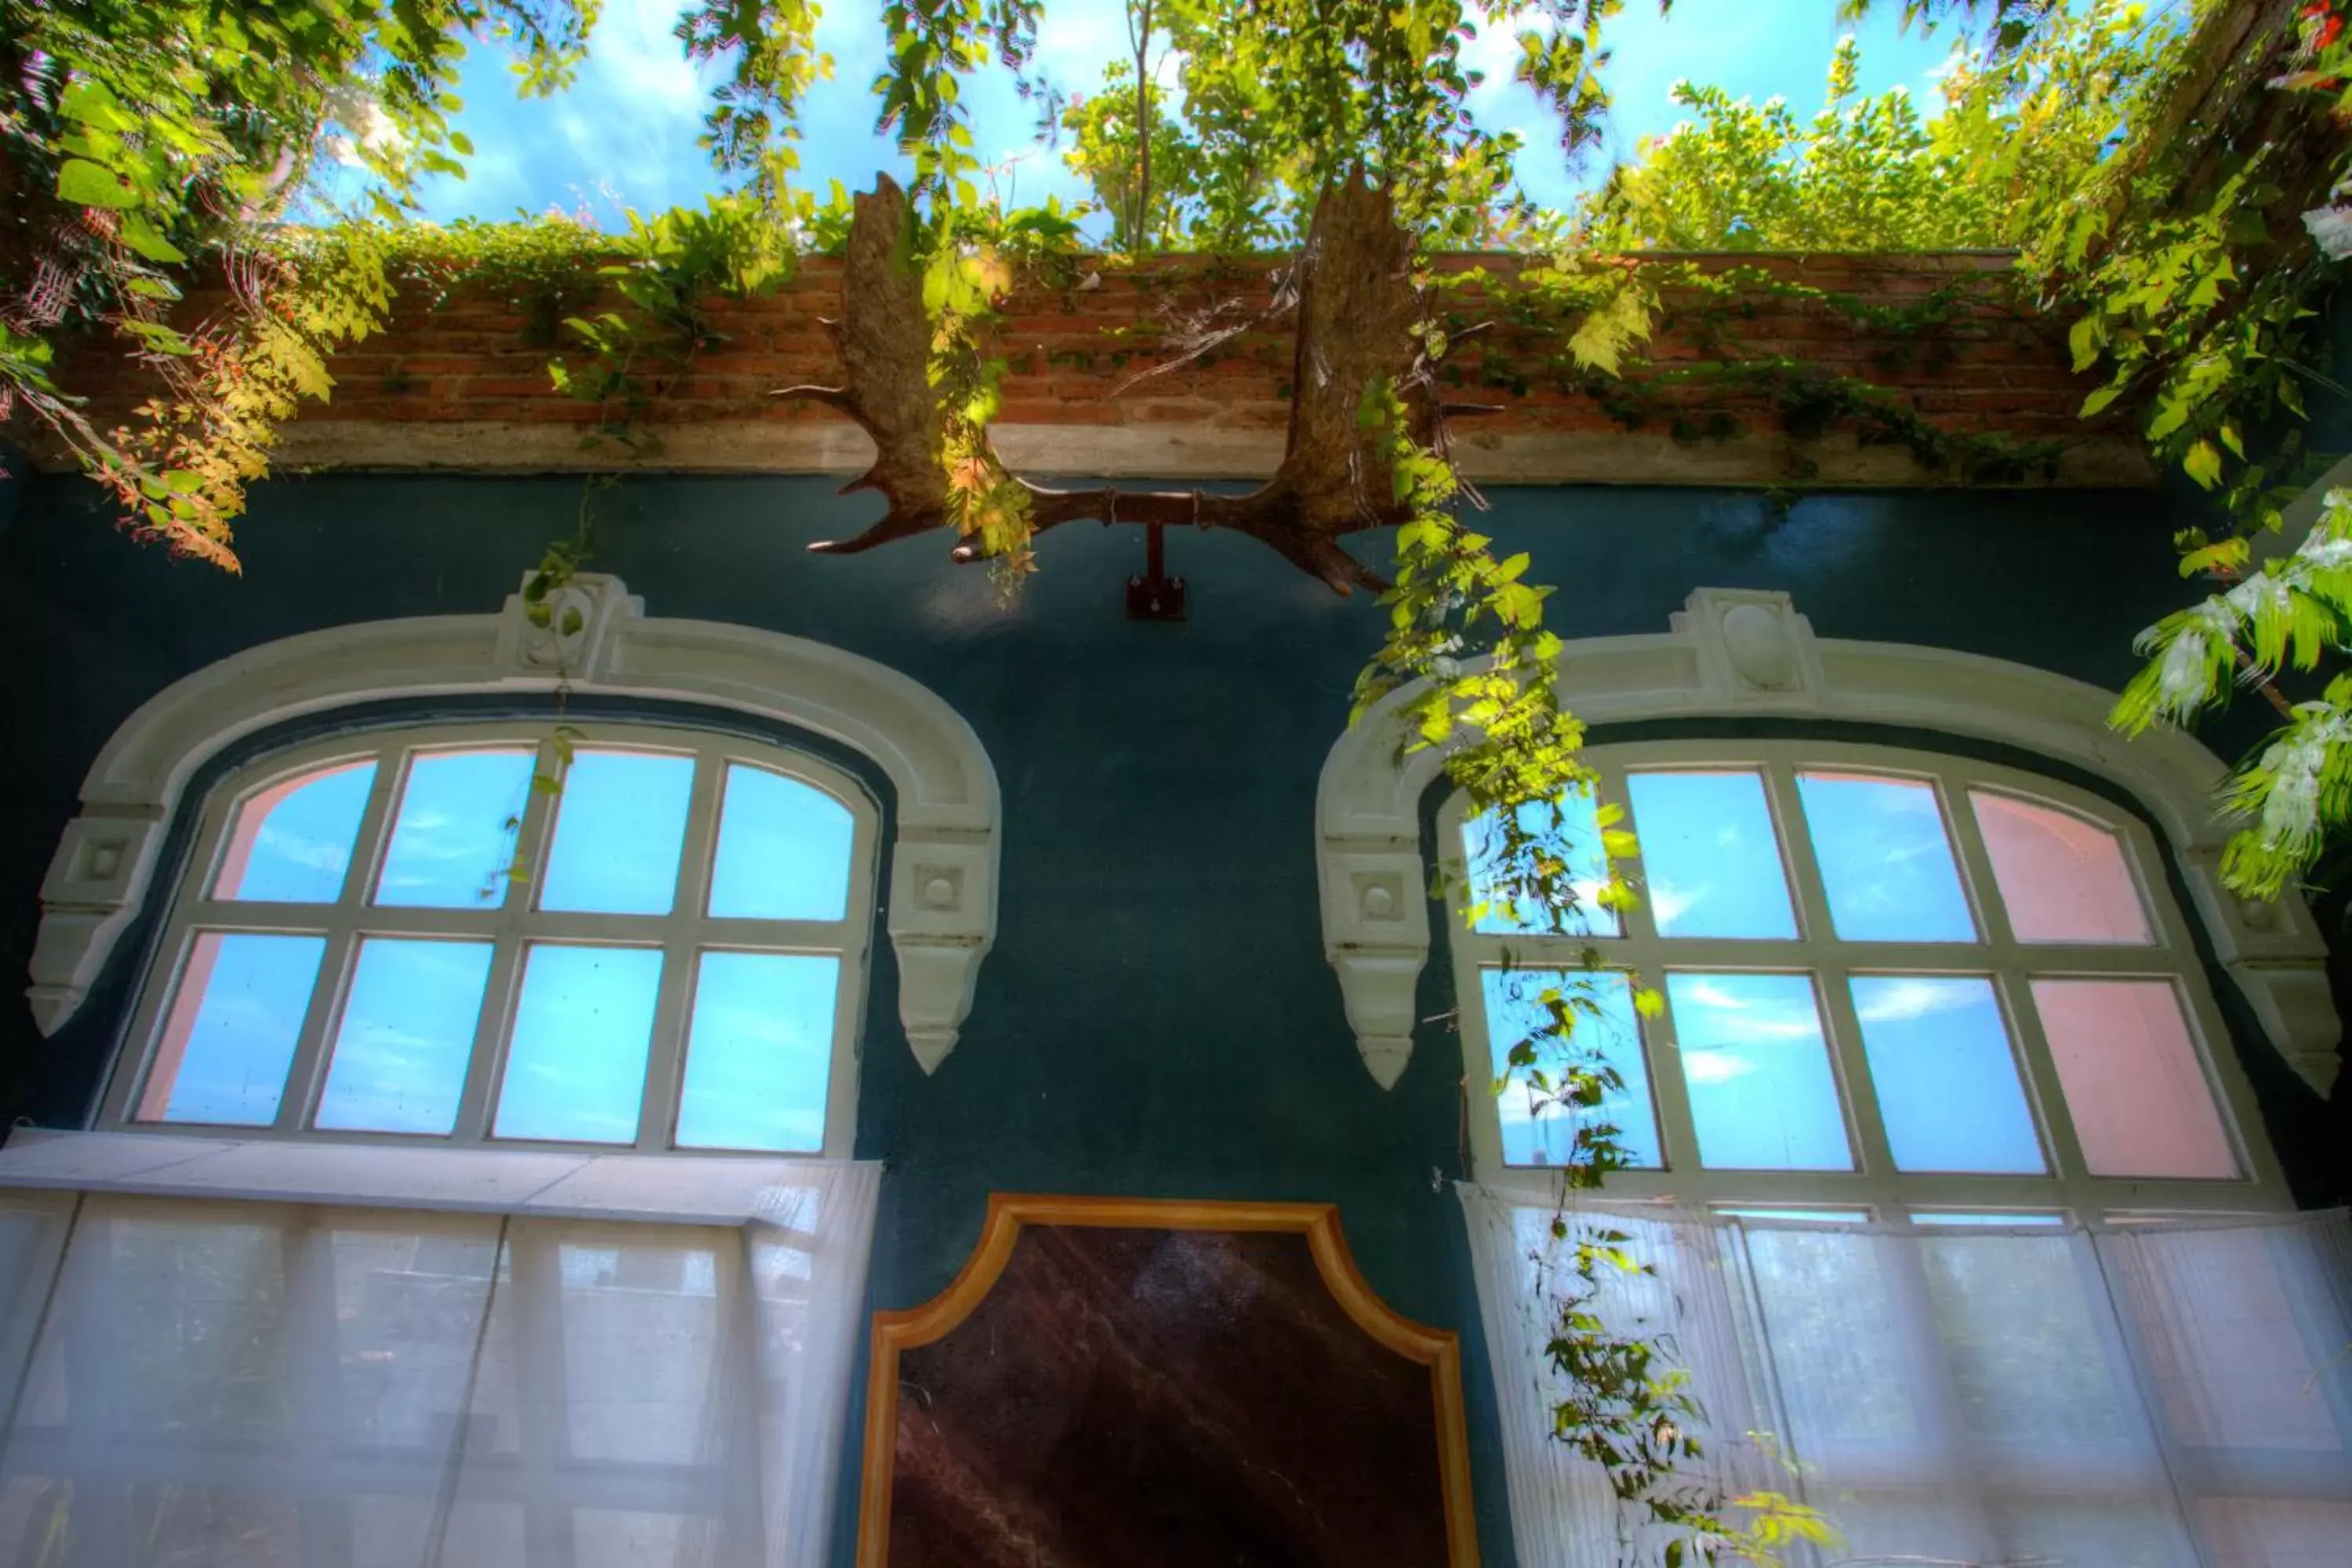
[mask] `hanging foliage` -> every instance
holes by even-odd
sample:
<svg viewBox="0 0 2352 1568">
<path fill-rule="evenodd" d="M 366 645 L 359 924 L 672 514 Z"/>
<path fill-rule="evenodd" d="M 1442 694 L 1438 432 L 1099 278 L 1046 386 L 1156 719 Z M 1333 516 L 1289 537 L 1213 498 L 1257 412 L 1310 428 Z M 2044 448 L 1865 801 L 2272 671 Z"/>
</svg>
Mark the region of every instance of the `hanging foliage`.
<svg viewBox="0 0 2352 1568">
<path fill-rule="evenodd" d="M 1708 362 L 1660 368 L 1643 358 L 1667 283 L 1721 305 L 1739 276 L 1622 262 L 1661 248 L 2013 247 L 2021 282 L 2073 322 L 2076 361 L 2105 377 L 2084 411 L 2140 410 L 2150 448 L 2224 501 L 2232 523 L 2189 542 L 2188 570 L 2223 578 L 2214 597 L 2157 626 L 2118 722 L 2189 721 L 2248 678 L 2269 685 L 2287 724 L 2234 786 L 2247 821 L 2226 870 L 2246 890 L 2273 893 L 2352 819 L 2352 674 L 2296 704 L 2275 687 L 2352 648 L 2352 502 L 2336 498 L 2301 547 L 2263 558 L 2289 478 L 2276 431 L 2314 374 L 2313 304 L 2352 227 L 2345 190 L 2352 50 L 2332 0 L 2196 0 L 2185 17 L 2114 0 L 1904 0 L 1906 22 L 1966 26 L 1934 114 L 1895 93 L 1863 98 L 1853 45 L 1840 47 L 1819 114 L 1680 89 L 1693 122 L 1648 146 L 1575 214 L 1543 213 L 1519 189 L 1520 137 L 1478 122 L 1472 46 L 1483 28 L 1514 37 L 1513 75 L 1558 112 L 1558 156 L 1589 157 L 1605 119 L 1612 0 L 1132 0 L 1129 61 L 1066 99 L 1034 73 L 1042 0 L 888 0 L 877 121 L 909 154 L 912 179 L 821 201 L 794 186 L 802 100 L 834 64 L 818 50 L 816 0 L 689 0 L 677 31 L 688 57 L 724 66 L 703 140 L 730 194 L 596 237 L 551 225 L 421 231 L 397 222 L 417 176 L 459 167 L 449 88 L 468 38 L 513 47 L 529 89 L 557 83 L 584 48 L 596 0 L 102 0 L 71 6 L 0 0 L 0 175 L 16 216 L 0 250 L 0 400 L 115 492 L 135 528 L 231 566 L 230 523 L 298 401 L 328 395 L 328 352 L 380 328 L 396 289 L 494 285 L 526 297 L 556 385 L 599 410 L 593 438 L 645 457 L 661 402 L 713 338 L 709 302 L 759 293 L 814 248 L 844 255 L 837 383 L 778 390 L 834 405 L 874 437 L 880 520 L 827 552 L 860 551 L 936 530 L 1010 587 L 1038 564 L 1038 538 L 1070 520 L 1224 528 L 1254 537 L 1338 591 L 1378 593 L 1387 629 L 1358 688 L 1495 823 L 1494 895 L 1567 921 L 1581 896 L 1560 848 L 1562 803 L 1593 789 L 1581 726 L 1559 696 L 1559 638 L 1526 556 L 1497 558 L 1453 461 L 1447 420 L 1477 412 L 1444 390 L 1475 364 L 1463 274 L 1428 267 L 1435 251 L 1507 247 L 1528 264 L 1477 275 L 1504 317 L 1554 344 L 1548 370 L 1639 425 L 1709 391 L 1780 409 L 1793 447 L 1833 426 L 1906 447 L 1924 464 L 2012 480 L 2045 460 L 1897 410 L 1864 379 L 1741 347 L 1734 326 L 1695 308 Z M 1294 331 L 1288 437 L 1275 476 L 1253 495 L 1053 489 L 1013 474 L 995 451 L 1001 301 L 1024 274 L 1070 281 L 1082 250 L 1108 241 L 1108 265 L 1160 248 L 1276 249 L 1270 310 Z M 1556 1225 L 1575 1260 L 1549 1353 L 1570 1383 L 1557 1435 L 1608 1470 L 1622 1506 L 1672 1539 L 1668 1562 L 1760 1562 L 1827 1527 L 1776 1493 L 1726 1499 L 1690 1479 L 1704 1415 L 1654 1342 L 1615 1332 L 1599 1305 L 1611 1275 L 1643 1267 L 1582 1200 L 1623 1157 L 1599 1108 L 1620 1085 L 1578 1025 L 1596 1011 L 1591 988 L 1570 975 L 1540 990 L 1540 1024 L 1508 1051 L 1511 1068 L 1576 1129 Z M 983 175 L 966 106 L 975 77 L 1008 70 L 1094 193 L 1090 208 L 1009 208 Z M 161 390 L 129 426 L 101 431 L 69 392 L 63 351 L 100 343 L 149 365 Z M 363 220 L 273 234 L 320 158 L 352 162 L 372 176 Z M 235 306 L 208 321 L 173 313 L 198 268 L 226 272 Z M 541 563 L 539 598 L 581 565 L 591 535 L 584 504 L 580 532 Z M 1231 313 L 1182 337 L 1201 353 L 1237 330 Z M 1905 308 L 1930 327 L 1960 307 L 1941 298 Z M 1605 816 L 1604 850 L 1622 859 L 1632 840 Z M 1598 898 L 1621 906 L 1634 893 L 1612 875 Z M 1861 320 L 1884 306 L 1816 298 Z"/>
</svg>

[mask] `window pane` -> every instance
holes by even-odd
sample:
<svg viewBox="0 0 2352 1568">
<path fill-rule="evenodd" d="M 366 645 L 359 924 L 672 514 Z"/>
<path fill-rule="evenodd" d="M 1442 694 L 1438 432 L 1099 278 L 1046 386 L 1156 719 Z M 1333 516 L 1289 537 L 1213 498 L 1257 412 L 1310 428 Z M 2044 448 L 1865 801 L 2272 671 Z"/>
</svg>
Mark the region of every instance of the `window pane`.
<svg viewBox="0 0 2352 1568">
<path fill-rule="evenodd" d="M 539 905 L 548 910 L 665 915 L 673 906 L 695 763 L 693 757 L 645 752 L 580 751 L 564 774 L 555 832 Z"/>
<path fill-rule="evenodd" d="M 323 937 L 205 931 L 194 938 L 137 1114 L 141 1120 L 265 1127 L 274 1121 L 324 950 Z"/>
<path fill-rule="evenodd" d="M 1491 810 L 1464 822 L 1463 836 L 1472 906 L 1487 906 L 1474 929 L 1490 934 L 1537 933 L 1617 936 L 1621 930 L 1617 915 L 1594 901 L 1606 884 L 1607 869 L 1598 822 L 1598 803 L 1591 793 L 1571 790 L 1556 803 L 1528 802 L 1517 808 L 1516 820 L 1522 833 L 1562 857 L 1578 902 L 1572 910 L 1556 912 L 1531 901 L 1510 901 L 1497 883 L 1506 870 L 1506 838 L 1497 812 Z"/>
<path fill-rule="evenodd" d="M 446 1134 L 454 1130 L 492 954 L 491 943 L 378 939 L 362 941 L 314 1125 L 329 1129 Z"/>
<path fill-rule="evenodd" d="M 1927 1226 L 2021 1226 L 2049 1227 L 2063 1226 L 2065 1215 L 2042 1211 L 2022 1211 L 2013 1212 L 1984 1211 L 1968 1212 L 1936 1210 L 1912 1210 L 1911 1216 L 1914 1225 Z"/>
<path fill-rule="evenodd" d="M 1759 774 L 1753 772 L 1633 773 L 1627 785 L 1650 903 L 1659 935 L 1675 937 L 1793 938 L 1797 932 L 1777 837 Z"/>
<path fill-rule="evenodd" d="M 331 903 L 340 897 L 377 763 L 371 759 L 309 773 L 278 783 L 247 798 L 237 809 L 215 881 L 215 898 L 252 901 Z"/>
<path fill-rule="evenodd" d="M 708 910 L 715 917 L 836 921 L 846 917 L 855 816 L 843 804 L 810 784 L 760 767 L 729 764 Z"/>
<path fill-rule="evenodd" d="M 1990 980 L 1969 977 L 1869 977 L 1853 979 L 1852 990 L 1879 1110 L 1898 1170 L 1969 1173 L 2043 1173 L 2046 1168 L 2000 1007 Z"/>
<path fill-rule="evenodd" d="M 741 1150 L 814 1152 L 822 1149 L 840 961 L 829 956 L 714 952 L 700 954 L 677 1136 L 679 1146 Z"/>
<path fill-rule="evenodd" d="M 1536 1068 L 1546 1073 L 1556 1091 L 1564 1067 L 1590 1065 L 1596 1057 L 1618 1072 L 1623 1086 L 1582 1114 L 1613 1125 L 1626 1166 L 1658 1169 L 1663 1163 L 1645 1059 L 1627 975 L 1613 972 L 1486 970 L 1482 975 L 1494 1076 L 1511 1079 L 1497 1100 L 1505 1163 L 1524 1166 L 1563 1166 L 1574 1157 L 1575 1108 L 1546 1102 L 1528 1080 L 1528 1068 L 1513 1069 L 1508 1062 L 1512 1047 L 1548 1022 L 1550 1015 L 1541 999 L 1548 989 L 1591 998 L 1595 1010 L 1576 1013 L 1576 1026 L 1566 1044 L 1547 1041 L 1539 1049 Z"/>
<path fill-rule="evenodd" d="M 660 950 L 535 943 L 527 948 L 524 974 L 493 1131 L 497 1137 L 630 1143 L 635 1139 L 663 954 Z"/>
<path fill-rule="evenodd" d="M 1782 974 L 1699 974 L 1678 973 L 1667 975 L 1667 992 L 1703 1165 L 1722 1169 L 1852 1170 L 1852 1158 L 1811 981 L 1808 976 Z"/>
<path fill-rule="evenodd" d="M 2145 910 L 2117 835 L 2069 812 L 1996 794 L 1971 791 L 1971 805 L 1989 854 L 2011 929 L 2019 942 L 2147 943 L 2151 939 Z"/>
<path fill-rule="evenodd" d="M 1800 794 L 1836 935 L 1846 940 L 1903 942 L 1969 942 L 1976 936 L 1933 785 L 1869 775 L 1808 773 L 1798 775 Z"/>
<path fill-rule="evenodd" d="M 2237 1174 L 2235 1161 L 2200 1065 L 2178 993 L 2170 981 L 2036 979 L 2031 987 L 2088 1169 L 2099 1175 L 2226 1179 Z"/>
<path fill-rule="evenodd" d="M 535 759 L 532 751 L 510 748 L 418 754 L 410 764 L 373 902 L 394 907 L 489 908 L 504 903 L 520 817 L 527 802 Z"/>
</svg>

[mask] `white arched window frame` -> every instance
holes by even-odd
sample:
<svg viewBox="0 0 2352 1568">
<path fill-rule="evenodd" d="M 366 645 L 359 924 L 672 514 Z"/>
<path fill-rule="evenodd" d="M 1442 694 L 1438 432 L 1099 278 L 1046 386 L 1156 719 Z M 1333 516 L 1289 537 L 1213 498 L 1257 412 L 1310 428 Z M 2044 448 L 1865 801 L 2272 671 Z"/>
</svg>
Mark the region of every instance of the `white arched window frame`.
<svg viewBox="0 0 2352 1568">
<path fill-rule="evenodd" d="M 2115 695 L 2079 681 L 2014 663 L 1928 647 L 1820 639 L 1783 593 L 1697 589 L 1664 635 L 1571 640 L 1559 660 L 1561 700 L 1588 725 L 1660 720 L 1775 718 L 1911 729 L 1991 742 L 2107 780 L 2142 805 L 2156 822 L 2190 896 L 2188 910 L 2283 1059 L 2320 1095 L 2333 1084 L 2341 1030 L 2325 975 L 2326 949 L 2300 898 L 2291 892 L 2273 902 L 2242 901 L 2222 886 L 2218 868 L 2231 830 L 2214 807 L 2227 768 L 2194 737 L 2168 729 L 2126 741 L 2105 725 Z M 1412 692 L 1393 694 L 1345 731 L 1326 760 L 1318 792 L 1317 842 L 1325 942 L 1363 1061 L 1381 1085 L 1392 1085 L 1412 1056 L 1416 990 L 1433 942 L 1421 803 L 1442 777 L 1442 758 L 1430 751 L 1408 752 L 1398 714 Z"/>
<path fill-rule="evenodd" d="M 43 914 L 27 989 L 37 1021 L 47 1034 L 74 1016 L 151 896 L 169 829 L 199 771 L 233 743 L 282 724 L 368 702 L 458 697 L 574 694 L 719 709 L 822 737 L 872 760 L 892 786 L 895 831 L 887 847 L 886 925 L 898 963 L 899 1019 L 919 1063 L 929 1073 L 953 1049 L 995 928 L 1001 802 L 993 769 L 970 726 L 935 694 L 897 671 L 835 647 L 750 626 L 650 617 L 617 578 L 584 574 L 548 596 L 541 625 L 518 593 L 498 615 L 437 616 L 354 624 L 261 645 L 190 675 L 143 704 L 104 747 L 83 784 L 81 813 L 68 825 L 43 886 Z"/>
<path fill-rule="evenodd" d="M 362 731 L 274 752 L 209 792 L 101 1112 L 100 1127 L 362 1140 L 414 1136 L 445 1147 L 489 1142 L 820 1154 L 845 1159 L 854 1138 L 858 1036 L 866 981 L 879 809 L 855 779 L 805 752 L 695 729 L 596 720 L 485 721 Z M 599 1137 L 529 1128 L 509 1085 L 558 1063 L 516 1063 L 529 962 L 541 951 L 572 961 L 616 952 L 645 973 L 610 999 L 650 1004 L 645 1038 L 613 1043 L 646 1052 L 639 1092 L 625 1111 L 626 1084 L 614 1084 L 615 1122 Z M 194 1028 L 211 955 L 238 936 L 290 942 L 319 954 L 281 1079 L 260 1084 L 259 1110 L 173 1111 L 175 1068 Z M 625 888 L 604 888 L 606 909 L 548 909 L 553 851 L 573 759 L 664 768 L 678 829 L 674 863 L 648 879 L 620 864 Z M 488 855 L 459 888 L 438 889 L 427 905 L 384 898 L 404 799 L 423 770 L 488 760 L 504 777 L 472 847 Z M 791 807 L 819 835 L 849 829 L 837 869 L 826 844 L 813 861 L 763 866 L 772 897 L 803 910 L 839 902 L 826 919 L 730 917 L 717 896 L 730 786 L 763 779 L 813 789 Z M 329 879 L 335 896 L 319 900 L 236 898 L 235 884 L 271 810 L 295 790 L 362 773 L 369 782 L 348 821 L 348 862 Z M 372 1070 L 339 1059 L 421 1016 L 447 1029 L 441 1003 L 467 1018 L 454 1106 L 447 1069 L 419 1070 L 420 1044 L 449 1051 L 455 1041 L 393 1038 Z M 363 1000 L 362 955 L 392 959 L 412 994 L 450 976 L 425 954 L 444 953 L 479 984 L 479 996 L 393 995 L 381 977 Z M 664 856 L 612 843 L 609 816 L 604 845 L 583 837 L 566 847 L 571 867 Z M 721 1074 L 755 1073 L 771 1105 L 726 1109 L 713 1097 Z M 792 1050 L 802 1032 L 822 1027 L 824 1049 L 821 1097 L 807 1058 Z M 740 1028 L 756 999 L 761 1046 L 782 1054 L 765 1064 Z M 739 842 L 729 876 L 739 900 L 749 868 Z M 757 831 L 748 790 L 736 829 Z M 364 1070 L 373 1080 L 356 1100 L 347 1090 Z M 576 1035 L 562 1047 L 576 1060 L 590 1046 Z"/>
<path fill-rule="evenodd" d="M 1620 1114 L 1655 1123 L 1655 1157 L 1643 1164 L 1609 1175 L 1612 1198 L 1875 1217 L 2094 1215 L 2292 1208 L 2185 917 L 2165 884 L 2158 846 L 2142 822 L 2097 796 L 2042 776 L 1954 755 L 1892 746 L 1818 741 L 1720 740 L 1613 743 L 1591 749 L 1601 800 L 1625 805 L 1630 777 L 1753 782 L 1790 904 L 1787 936 L 1663 935 L 1654 897 L 1624 912 L 1612 934 L 1565 936 L 1454 927 L 1449 932 L 1467 1083 L 1493 1076 L 1486 1050 L 1507 1051 L 1512 1028 L 1486 1005 L 1517 965 L 1529 986 L 1560 973 L 1614 988 L 1631 980 L 1663 991 L 1668 1005 L 1654 1018 L 1591 1021 L 1627 1075 L 1642 1074 Z M 2178 1000 L 2190 1037 L 2183 1077 L 2168 1087 L 2208 1170 L 2198 1177 L 2101 1174 L 2079 1136 L 2034 989 L 2087 981 L 2147 986 Z M 1941 941 L 1860 940 L 1839 931 L 1799 780 L 1806 776 L 1893 785 L 1932 811 L 1953 856 L 1961 910 Z M 1696 1107 L 1703 1068 L 1749 1068 L 1738 1053 L 1685 1051 L 1684 998 L 1761 983 L 1774 996 L 1726 995 L 1724 1006 L 1767 1007 L 1769 1027 L 1818 1028 L 1822 1079 L 1809 1081 L 1810 1156 L 1839 1169 L 1704 1158 Z M 1979 802 L 2016 803 L 2110 835 L 2147 927 L 2145 940 L 2032 942 L 2021 940 L 1975 812 Z M 1996 1102 L 1948 1104 L 1960 1157 L 1903 1159 L 1878 1090 L 1901 1067 L 1896 1048 L 1874 1070 L 1862 998 L 1901 1003 L 1906 983 L 1921 983 L 1914 1005 L 1980 1000 L 1967 1080 Z M 1486 1185 L 1551 1191 L 1557 1174 L 1528 1157 L 1513 1164 L 1503 1144 L 1503 1119 L 1523 1095 L 1480 1096 L 1468 1121 L 1475 1174 Z M 1439 858 L 1457 921 L 1469 882 L 1465 859 L 1466 803 L 1457 795 L 1439 811 Z M 2100 1084 L 2075 1084 L 2075 1106 L 2095 1111 Z M 2014 1069 L 2021 1105 L 2010 1105 L 2002 1065 Z M 1971 1160 L 2007 1170 L 1921 1168 Z M 1623 868 L 1637 886 L 1647 881 L 1639 856 Z"/>
</svg>

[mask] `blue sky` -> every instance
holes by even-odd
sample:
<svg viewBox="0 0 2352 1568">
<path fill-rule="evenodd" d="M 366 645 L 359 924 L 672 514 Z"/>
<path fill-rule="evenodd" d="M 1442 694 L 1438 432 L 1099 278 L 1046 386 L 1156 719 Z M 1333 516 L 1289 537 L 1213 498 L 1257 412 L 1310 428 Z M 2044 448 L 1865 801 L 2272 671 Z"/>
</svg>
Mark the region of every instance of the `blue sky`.
<svg viewBox="0 0 2352 1568">
<path fill-rule="evenodd" d="M 518 100 L 504 55 L 478 48 L 467 62 L 457 125 L 478 149 L 467 181 L 436 179 L 423 193 L 425 216 L 442 222 L 463 216 L 501 218 L 558 206 L 617 228 L 625 207 L 648 212 L 699 200 L 720 184 L 695 142 L 714 70 L 690 67 L 671 33 L 681 0 L 607 0 L 592 54 L 571 90 L 549 100 Z M 1480 38 L 1473 51 L 1490 76 L 1475 104 L 1486 124 L 1524 129 L 1523 183 L 1538 200 L 1559 205 L 1643 137 L 1666 130 L 1681 116 L 1667 96 L 1677 79 L 1719 84 L 1738 97 L 1785 96 L 1803 112 L 1817 107 L 1830 54 L 1843 31 L 1832 0 L 1679 0 L 1664 22 L 1644 0 L 1635 0 L 1614 26 L 1611 82 L 1619 105 L 1610 143 L 1580 179 L 1563 166 L 1549 115 L 1507 77 L 1517 47 L 1506 30 Z M 883 60 L 877 0 L 838 0 L 821 25 L 820 44 L 835 58 L 835 76 L 814 92 L 805 110 L 804 177 L 820 192 L 833 177 L 862 189 L 877 168 L 902 166 L 895 148 L 871 132 L 875 106 L 868 87 Z M 1034 114 L 1002 73 L 977 82 L 971 96 L 979 148 L 1010 165 L 1011 198 L 1032 203 L 1053 192 L 1072 202 L 1083 194 L 1055 152 L 1034 143 Z M 1121 0 L 1048 0 L 1037 68 L 1065 90 L 1093 90 L 1107 62 L 1129 53 Z M 1865 92 L 1906 83 L 1925 96 L 1951 44 L 1949 31 L 1929 37 L 1898 32 L 1898 6 L 1885 4 L 1860 31 Z"/>
</svg>

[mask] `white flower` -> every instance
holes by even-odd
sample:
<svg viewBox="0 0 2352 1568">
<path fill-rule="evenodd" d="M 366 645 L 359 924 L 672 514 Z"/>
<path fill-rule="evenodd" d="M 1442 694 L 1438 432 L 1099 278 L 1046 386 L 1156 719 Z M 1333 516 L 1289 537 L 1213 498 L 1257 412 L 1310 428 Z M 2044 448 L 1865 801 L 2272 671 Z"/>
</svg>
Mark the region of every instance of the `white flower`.
<svg viewBox="0 0 2352 1568">
<path fill-rule="evenodd" d="M 2207 692 L 2207 638 L 2199 632 L 2184 632 L 2167 647 L 2159 672 L 2158 686 L 2166 707 L 2185 713 L 2203 700 Z"/>
<path fill-rule="evenodd" d="M 345 133 L 329 134 L 324 142 L 326 153 L 336 162 L 352 167 L 362 163 L 363 153 L 385 153 L 398 150 L 403 139 L 400 132 L 374 96 L 360 88 L 346 85 L 329 89 L 324 105 L 331 121 L 345 128 Z"/>
<path fill-rule="evenodd" d="M 2352 256 L 2352 206 L 2326 206 L 2306 211 L 2302 216 L 2303 223 L 2322 252 L 2331 259 L 2342 259 Z"/>
</svg>

